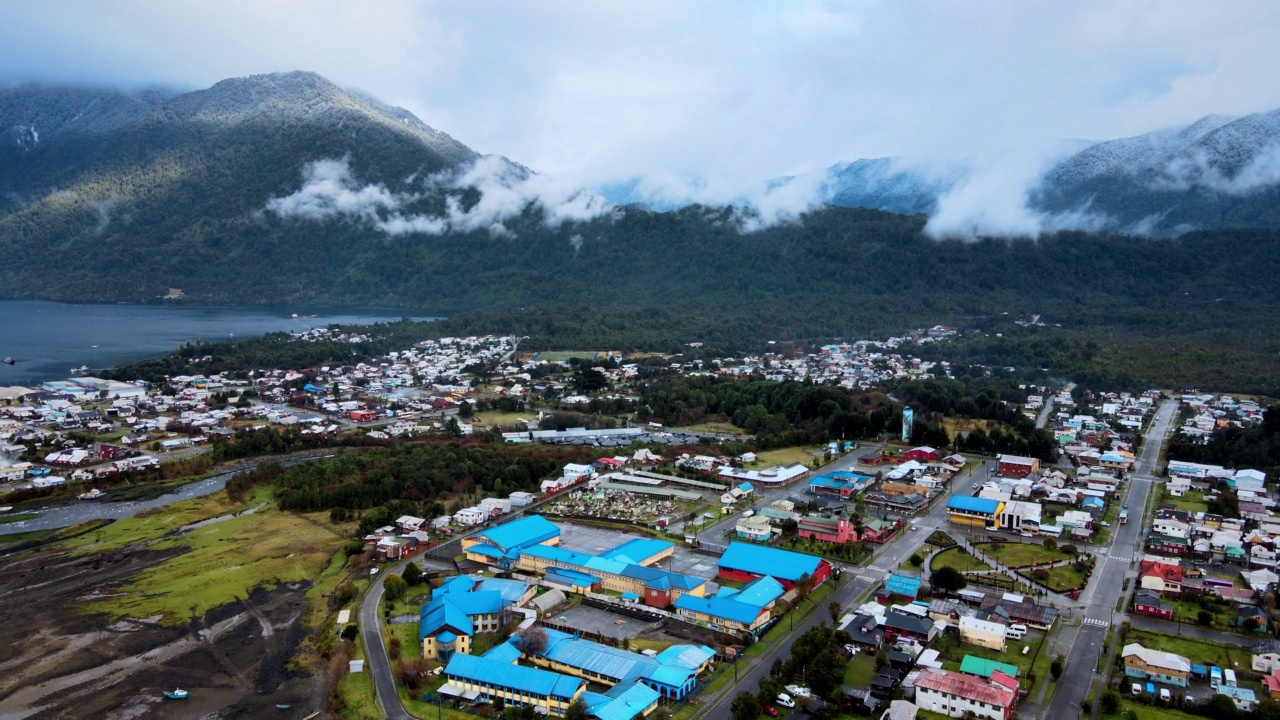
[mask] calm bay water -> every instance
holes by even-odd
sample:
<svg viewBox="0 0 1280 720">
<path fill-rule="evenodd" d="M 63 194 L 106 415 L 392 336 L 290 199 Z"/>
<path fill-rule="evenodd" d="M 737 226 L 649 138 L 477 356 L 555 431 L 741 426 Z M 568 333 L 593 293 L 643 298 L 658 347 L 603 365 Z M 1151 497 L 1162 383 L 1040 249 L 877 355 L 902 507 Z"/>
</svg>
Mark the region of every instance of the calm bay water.
<svg viewBox="0 0 1280 720">
<path fill-rule="evenodd" d="M 17 363 L 12 366 L 0 364 L 0 385 L 27 385 L 70 377 L 72 368 L 86 366 L 92 371 L 171 352 L 185 342 L 197 339 L 208 342 L 247 337 L 278 331 L 302 331 L 331 324 L 364 324 L 401 318 L 405 314 L 391 310 L 342 309 L 338 310 L 241 308 L 162 305 L 114 305 L 68 304 L 40 301 L 0 300 L 0 358 L 11 356 Z M 414 319 L 432 319 L 413 315 Z"/>
</svg>

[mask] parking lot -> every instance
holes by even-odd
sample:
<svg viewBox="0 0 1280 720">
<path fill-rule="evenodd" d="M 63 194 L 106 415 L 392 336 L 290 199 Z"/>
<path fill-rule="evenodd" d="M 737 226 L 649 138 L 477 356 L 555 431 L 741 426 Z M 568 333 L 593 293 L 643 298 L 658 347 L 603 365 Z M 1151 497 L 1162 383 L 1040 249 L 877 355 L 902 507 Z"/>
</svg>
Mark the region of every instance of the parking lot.
<svg viewBox="0 0 1280 720">
<path fill-rule="evenodd" d="M 613 548 L 631 539 L 643 537 L 638 534 L 622 532 L 616 530 L 575 524 L 557 520 L 555 524 L 561 528 L 560 546 L 579 552 L 597 554 Z M 716 557 L 697 553 L 675 541 L 673 556 L 660 562 L 656 567 L 673 572 L 708 579 L 714 579 L 717 573 Z"/>
<path fill-rule="evenodd" d="M 652 631 L 661 626 L 661 622 L 648 623 L 643 620 L 626 616 L 601 609 L 579 604 L 559 611 L 558 615 L 548 616 L 551 622 L 570 627 L 589 633 L 594 633 L 620 640 L 624 638 L 633 639 L 645 632 Z"/>
</svg>

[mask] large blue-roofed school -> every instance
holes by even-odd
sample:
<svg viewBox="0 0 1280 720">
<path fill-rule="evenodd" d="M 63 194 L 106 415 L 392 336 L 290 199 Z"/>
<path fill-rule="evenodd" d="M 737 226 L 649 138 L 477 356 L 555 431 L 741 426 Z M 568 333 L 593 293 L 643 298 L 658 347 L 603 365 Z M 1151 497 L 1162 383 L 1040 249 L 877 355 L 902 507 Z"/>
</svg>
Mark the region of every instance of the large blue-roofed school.
<svg viewBox="0 0 1280 720">
<path fill-rule="evenodd" d="M 528 516 L 474 533 L 459 542 L 469 573 L 446 578 L 437 585 L 419 612 L 418 637 L 422 658 L 442 664 L 445 683 L 437 689 L 440 697 L 475 703 L 502 701 L 506 706 L 527 706 L 549 716 L 561 716 L 579 699 L 596 720 L 632 720 L 650 715 L 661 703 L 680 702 L 695 692 L 717 661 L 717 650 L 698 640 L 714 638 L 721 647 L 748 645 L 776 622 L 781 611 L 796 600 L 805 587 L 816 587 L 831 577 L 832 565 L 820 557 L 745 543 L 732 543 L 717 563 L 694 564 L 707 578 L 669 570 L 676 547 L 664 539 L 622 536 L 614 546 L 589 552 L 561 545 L 562 527 L 537 514 Z M 605 611 L 669 623 L 662 632 L 690 638 L 688 642 L 667 643 L 665 649 L 634 652 L 611 636 L 574 630 L 558 613 L 574 611 L 564 600 L 575 594 Z"/>
</svg>

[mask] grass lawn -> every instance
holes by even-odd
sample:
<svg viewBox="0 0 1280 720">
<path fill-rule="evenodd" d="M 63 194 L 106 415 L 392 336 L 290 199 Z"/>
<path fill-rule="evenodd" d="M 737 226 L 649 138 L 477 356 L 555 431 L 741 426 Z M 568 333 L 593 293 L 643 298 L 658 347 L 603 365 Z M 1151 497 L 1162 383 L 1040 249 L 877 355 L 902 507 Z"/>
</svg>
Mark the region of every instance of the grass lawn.
<svg viewBox="0 0 1280 720">
<path fill-rule="evenodd" d="M 959 548 L 952 548 L 935 555 L 931 564 L 931 572 L 943 567 L 951 567 L 959 571 L 982 571 L 991 569 L 986 564 Z"/>
<path fill-rule="evenodd" d="M 1167 494 L 1167 486 L 1162 492 L 1160 496 L 1160 504 L 1172 504 L 1176 509 L 1186 511 L 1192 513 L 1208 511 L 1208 506 L 1203 500 L 1203 492 L 1199 490 L 1191 490 L 1187 492 L 1181 497 L 1173 497 Z"/>
<path fill-rule="evenodd" d="M 1147 648 L 1170 652 L 1187 658 L 1194 664 L 1216 665 L 1226 668 L 1250 668 L 1251 658 L 1248 649 L 1234 646 L 1226 646 L 1176 634 L 1160 633 L 1131 629 L 1125 638 L 1124 643 L 1138 643 Z"/>
<path fill-rule="evenodd" d="M 1048 675 L 1048 666 L 1052 658 L 1045 658 L 1042 663 L 1035 655 L 1035 647 L 1044 640 L 1044 633 L 1032 630 L 1021 640 L 1010 640 L 1004 653 L 963 643 L 953 636 L 944 636 L 932 646 L 939 651 L 945 669 L 958 671 L 964 656 L 968 655 L 1013 665 L 1018 668 L 1018 677 L 1024 688 L 1031 688 L 1029 676 L 1033 671 L 1033 656 L 1037 661 L 1034 669 L 1038 682 Z M 1033 649 L 1026 655 L 1021 654 L 1024 646 L 1029 646 Z"/>
<path fill-rule="evenodd" d="M 1164 602 L 1171 604 L 1174 608 L 1174 618 L 1184 624 L 1198 626 L 1198 613 L 1203 609 L 1207 609 L 1214 617 L 1213 626 L 1223 628 L 1236 616 L 1235 612 L 1228 607 L 1214 605 L 1208 608 L 1202 608 L 1198 602 L 1176 599 L 1165 598 Z"/>
<path fill-rule="evenodd" d="M 341 537 L 301 518 L 268 505 L 255 512 L 197 528 L 179 536 L 160 537 L 165 531 L 182 524 L 166 515 L 126 519 L 90 534 L 83 547 L 90 552 L 102 546 L 117 547 L 149 539 L 148 550 L 178 550 L 180 554 L 139 572 L 130 583 L 100 599 L 89 601 L 80 607 L 87 612 L 104 612 L 114 616 L 151 617 L 159 614 L 165 624 L 178 625 L 211 609 L 246 597 L 254 588 L 287 582 L 310 581 L 330 569 L 331 559 L 345 541 Z M 175 516 L 191 521 L 190 509 L 180 507 L 194 502 L 206 518 L 212 502 L 203 498 L 173 505 Z M 327 523 L 327 514 L 314 514 L 311 519 Z M 254 499 L 260 499 L 271 491 L 267 487 Z"/>
<path fill-rule="evenodd" d="M 946 548 L 954 546 L 958 544 L 955 540 L 945 533 L 941 531 L 934 531 L 926 540 L 926 544 L 941 548 Z"/>
<path fill-rule="evenodd" d="M 470 420 L 460 420 L 460 422 L 468 422 L 477 427 L 487 427 L 496 425 L 503 426 L 515 425 L 527 420 L 536 419 L 537 414 L 528 412 L 506 413 L 495 411 L 476 412 Z"/>
<path fill-rule="evenodd" d="M 597 360 L 604 361 L 613 351 L 544 351 L 539 353 L 535 356 L 537 361 L 554 362 L 565 362 L 572 359 L 589 360 Z"/>
<path fill-rule="evenodd" d="M 746 435 L 746 431 L 726 421 L 709 421 L 676 428 L 676 429 L 709 434 L 728 435 L 733 435 L 737 436 Z"/>
<path fill-rule="evenodd" d="M 755 469 L 776 466 L 784 466 L 799 462 L 809 468 L 814 460 L 822 458 L 825 446 L 795 446 L 786 448 L 758 452 L 756 462 L 745 465 L 750 469 Z"/>
<path fill-rule="evenodd" d="M 1073 564 L 1048 569 L 1049 577 L 1043 584 L 1056 592 L 1067 592 L 1075 588 L 1083 586 L 1086 581 L 1084 572 L 1077 570 Z"/>
<path fill-rule="evenodd" d="M 1113 715 L 1102 715 L 1103 720 L 1124 720 L 1129 717 L 1128 712 L 1132 711 L 1140 720 L 1196 720 L 1203 717 L 1186 712 L 1156 705 L 1145 705 L 1124 699 L 1121 703 L 1120 709 Z"/>
<path fill-rule="evenodd" d="M 673 643 L 669 641 L 638 638 L 630 639 L 630 649 L 637 652 L 645 650 L 652 650 L 660 652 L 671 646 Z"/>
<path fill-rule="evenodd" d="M 982 543 L 974 545 L 979 550 L 1009 567 L 1019 567 L 1059 561 L 1069 558 L 1066 554 L 1058 550 L 1049 550 L 1042 545 L 1018 542 L 1003 542 L 1001 543 Z"/>
<path fill-rule="evenodd" d="M 876 673 L 874 655 L 866 652 L 862 652 L 851 658 L 847 664 L 843 680 L 844 684 L 860 688 L 868 688 Z"/>
</svg>

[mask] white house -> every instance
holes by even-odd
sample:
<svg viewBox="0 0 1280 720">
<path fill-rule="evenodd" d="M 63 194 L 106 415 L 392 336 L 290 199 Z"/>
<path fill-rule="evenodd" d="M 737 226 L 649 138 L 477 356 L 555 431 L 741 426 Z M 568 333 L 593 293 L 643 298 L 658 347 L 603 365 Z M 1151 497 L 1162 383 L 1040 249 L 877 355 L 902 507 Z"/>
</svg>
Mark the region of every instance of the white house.
<svg viewBox="0 0 1280 720">
<path fill-rule="evenodd" d="M 970 713 L 977 717 L 992 720 L 1006 720 L 1010 717 L 1017 698 L 1017 682 L 997 669 L 991 680 L 948 670 L 923 669 L 915 681 L 916 696 L 915 704 L 921 709 L 960 719 Z M 994 678 L 1010 682 L 1011 688 Z"/>
</svg>

